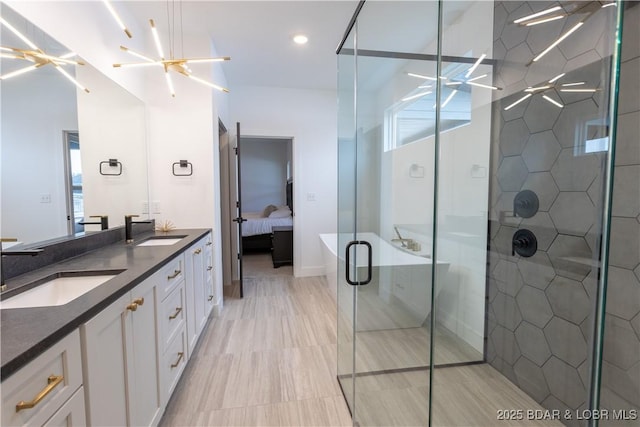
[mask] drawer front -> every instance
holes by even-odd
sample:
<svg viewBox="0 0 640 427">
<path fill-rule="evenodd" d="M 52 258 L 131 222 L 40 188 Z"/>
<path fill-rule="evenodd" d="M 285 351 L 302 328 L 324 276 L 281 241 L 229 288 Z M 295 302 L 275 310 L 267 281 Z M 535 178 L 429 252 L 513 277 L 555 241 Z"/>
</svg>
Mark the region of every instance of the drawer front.
<svg viewBox="0 0 640 427">
<path fill-rule="evenodd" d="M 159 291 L 160 300 L 164 300 L 184 279 L 185 275 L 185 268 L 184 255 L 182 254 L 172 260 L 159 271 L 156 274 L 155 280 Z"/>
<path fill-rule="evenodd" d="M 74 393 L 82 384 L 82 367 L 79 332 L 75 330 L 17 372 L 2 382 L 2 426 L 27 425 L 43 425 Z M 33 404 L 33 408 L 27 408 L 25 404 Z"/>
<path fill-rule="evenodd" d="M 87 423 L 84 402 L 84 388 L 82 387 L 76 391 L 68 401 L 45 423 L 43 427 L 56 427 L 83 426 Z"/>
<path fill-rule="evenodd" d="M 180 283 L 162 303 L 162 307 L 160 311 L 160 328 L 162 340 L 162 354 L 166 352 L 174 337 L 180 327 L 184 326 L 186 317 L 185 282 Z"/>
<path fill-rule="evenodd" d="M 176 386 L 181 374 L 185 367 L 187 362 L 187 342 L 186 329 L 183 325 L 177 332 L 169 344 L 163 358 L 163 367 L 162 365 L 163 378 L 162 385 L 164 394 L 163 401 L 167 402 Z"/>
</svg>

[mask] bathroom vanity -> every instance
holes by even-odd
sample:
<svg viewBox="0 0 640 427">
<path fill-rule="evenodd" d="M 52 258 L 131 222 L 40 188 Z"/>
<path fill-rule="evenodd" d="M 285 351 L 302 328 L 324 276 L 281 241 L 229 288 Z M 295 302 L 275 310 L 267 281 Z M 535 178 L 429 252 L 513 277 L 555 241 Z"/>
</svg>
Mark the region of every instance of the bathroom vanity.
<svg viewBox="0 0 640 427">
<path fill-rule="evenodd" d="M 0 303 L 1 331 L 2 425 L 153 425 L 157 425 L 206 324 L 214 304 L 212 273 L 212 239 L 210 229 L 191 229 L 138 235 L 133 243 L 125 244 L 124 240 L 8 280 L 8 289 Z M 59 304 L 51 294 L 43 292 L 48 286 L 69 287 L 82 283 L 84 277 L 92 280 L 101 275 L 108 278 L 102 283 L 91 287 L 65 304 L 40 306 L 44 300 L 49 304 Z M 5 308 L 15 300 L 20 308 Z M 27 298 L 27 294 L 36 292 L 37 298 Z M 13 296 L 17 288 L 28 289 Z M 40 284 L 30 289 L 32 283 Z"/>
</svg>

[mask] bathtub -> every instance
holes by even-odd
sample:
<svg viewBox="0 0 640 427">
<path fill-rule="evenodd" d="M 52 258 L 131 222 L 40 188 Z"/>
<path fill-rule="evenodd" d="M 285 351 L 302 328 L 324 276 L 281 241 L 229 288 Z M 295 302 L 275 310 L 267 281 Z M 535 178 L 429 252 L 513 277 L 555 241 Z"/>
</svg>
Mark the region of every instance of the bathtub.
<svg viewBox="0 0 640 427">
<path fill-rule="evenodd" d="M 357 234 L 356 240 L 365 240 L 372 245 L 372 282 L 363 286 L 352 286 L 347 283 L 345 277 L 338 277 L 338 268 L 341 263 L 340 272 L 344 276 L 344 261 L 346 244 L 353 239 L 353 234 L 320 234 L 326 279 L 332 289 L 336 294 L 340 305 L 344 305 L 346 311 L 350 311 L 352 304 L 341 304 L 345 301 L 352 301 L 357 291 L 358 305 L 362 304 L 373 316 L 358 315 L 358 331 L 415 327 L 419 327 L 428 319 L 431 309 L 431 271 L 433 264 L 430 258 L 409 253 L 395 246 L 371 232 Z M 362 247 L 356 254 L 355 265 L 361 278 L 366 276 L 367 260 L 367 251 Z M 449 266 L 447 262 L 437 261 L 436 266 L 438 275 L 445 274 Z M 442 287 L 436 286 L 436 298 Z M 342 313 L 350 317 L 350 313 Z"/>
</svg>

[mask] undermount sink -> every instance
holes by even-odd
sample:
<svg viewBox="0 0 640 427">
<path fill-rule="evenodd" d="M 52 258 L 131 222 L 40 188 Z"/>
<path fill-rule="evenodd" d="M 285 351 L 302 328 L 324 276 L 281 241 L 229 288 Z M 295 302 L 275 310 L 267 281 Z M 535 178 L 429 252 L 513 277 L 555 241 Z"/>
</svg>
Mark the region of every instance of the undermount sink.
<svg viewBox="0 0 640 427">
<path fill-rule="evenodd" d="M 37 307 L 58 306 L 66 304 L 79 297 L 116 276 L 124 270 L 108 270 L 104 271 L 94 271 L 60 272 L 47 277 L 29 285 L 34 287 L 16 295 L 0 301 L 0 309 L 30 308 Z"/>
<path fill-rule="evenodd" d="M 154 236 L 156 237 L 151 237 L 137 244 L 136 246 L 166 246 L 175 244 L 187 236 Z"/>
</svg>

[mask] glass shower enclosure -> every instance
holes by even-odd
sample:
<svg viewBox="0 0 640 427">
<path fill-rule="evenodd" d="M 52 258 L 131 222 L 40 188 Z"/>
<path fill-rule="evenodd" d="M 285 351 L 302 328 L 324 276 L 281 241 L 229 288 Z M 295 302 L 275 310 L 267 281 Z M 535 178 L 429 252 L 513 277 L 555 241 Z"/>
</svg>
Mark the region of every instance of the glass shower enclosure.
<svg viewBox="0 0 640 427">
<path fill-rule="evenodd" d="M 338 49 L 338 231 L 337 235 L 338 379 L 356 425 L 432 425 L 469 426 L 526 425 L 640 425 L 640 101 L 639 9 L 634 2 L 596 1 L 443 1 L 361 1 Z M 623 32 L 622 20 L 633 22 Z"/>
</svg>

